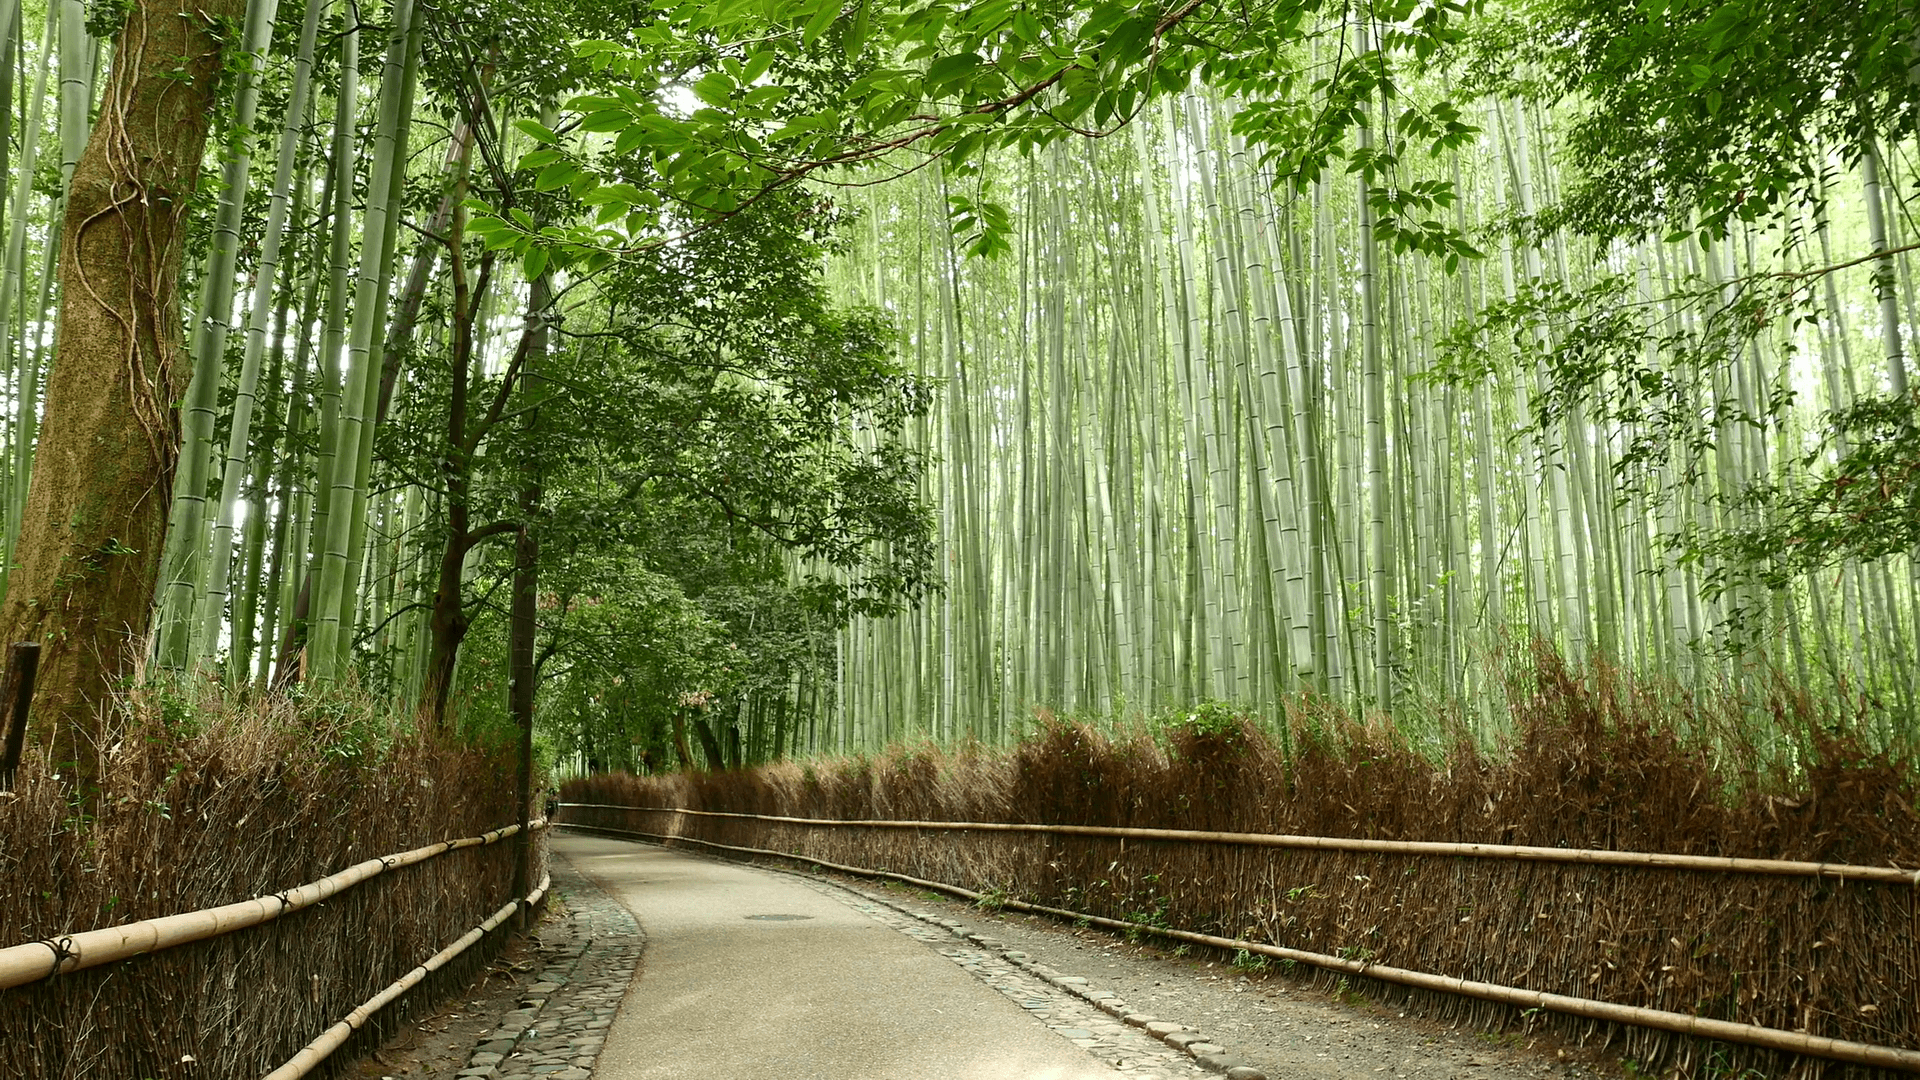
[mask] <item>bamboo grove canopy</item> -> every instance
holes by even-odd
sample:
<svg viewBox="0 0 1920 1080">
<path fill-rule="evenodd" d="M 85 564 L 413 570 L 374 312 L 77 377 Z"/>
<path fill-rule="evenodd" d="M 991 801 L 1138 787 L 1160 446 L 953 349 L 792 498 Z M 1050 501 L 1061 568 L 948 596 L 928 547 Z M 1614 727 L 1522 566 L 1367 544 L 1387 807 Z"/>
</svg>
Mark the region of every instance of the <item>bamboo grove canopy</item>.
<svg viewBox="0 0 1920 1080">
<path fill-rule="evenodd" d="M 267 688 L 353 683 L 432 724 L 532 722 L 577 767 L 725 763 L 915 737 L 1006 739 L 1033 708 L 1144 713 L 1210 698 L 1263 708 L 1303 690 L 1414 725 L 1451 707 L 1488 731 L 1502 674 L 1531 639 L 1708 690 L 1788 679 L 1805 694 L 1871 697 L 1882 740 L 1911 731 L 1920 593 L 1920 454 L 1906 352 L 1920 325 L 1912 273 L 1920 37 L 1895 0 L 1811 11 L 1781 2 L 1211 2 L 416 0 L 0 0 L 1 153 L 15 184 L 0 210 L 5 639 L 44 641 L 37 739 L 85 776 L 104 701 L 137 668 Z"/>
</svg>

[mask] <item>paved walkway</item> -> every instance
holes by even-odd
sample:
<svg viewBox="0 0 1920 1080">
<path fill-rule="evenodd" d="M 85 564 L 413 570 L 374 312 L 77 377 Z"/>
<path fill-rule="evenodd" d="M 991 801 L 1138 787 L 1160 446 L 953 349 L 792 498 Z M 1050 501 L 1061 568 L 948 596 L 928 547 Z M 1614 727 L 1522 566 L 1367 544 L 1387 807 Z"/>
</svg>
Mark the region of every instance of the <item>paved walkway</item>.
<svg viewBox="0 0 1920 1080">
<path fill-rule="evenodd" d="M 636 915 L 648 938 L 642 970 L 610 1030 L 592 1074 L 600 1080 L 669 1080 L 716 1077 L 772 1077 L 799 1080 L 1116 1080 L 1120 1074 L 939 953 L 795 878 L 622 841 L 562 833 L 555 836 L 554 851 L 603 887 Z"/>
<path fill-rule="evenodd" d="M 568 832 L 554 835 L 552 871 L 566 914 L 540 929 L 545 963 L 520 1003 L 487 1034 L 458 1075 L 462 1080 L 659 1080 L 716 1077 L 777 1077 L 781 1080 L 1192 1080 L 1225 1071 L 1228 1080 L 1265 1080 L 1186 1028 L 1129 1012 L 1125 1002 L 960 923 L 858 888 L 695 856 L 651 845 Z"/>
</svg>

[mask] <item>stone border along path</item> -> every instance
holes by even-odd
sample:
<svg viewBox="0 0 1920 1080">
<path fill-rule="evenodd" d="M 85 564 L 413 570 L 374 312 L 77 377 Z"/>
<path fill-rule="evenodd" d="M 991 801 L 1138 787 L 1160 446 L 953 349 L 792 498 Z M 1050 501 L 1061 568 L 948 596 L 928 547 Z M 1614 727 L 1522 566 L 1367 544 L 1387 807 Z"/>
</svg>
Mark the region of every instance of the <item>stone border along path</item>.
<svg viewBox="0 0 1920 1080">
<path fill-rule="evenodd" d="M 538 931 L 547 946 L 561 945 L 525 992 L 520 1008 L 505 1014 L 456 1075 L 465 1080 L 589 1080 L 615 1014 L 632 979 L 644 945 L 644 932 L 624 906 L 557 855 L 549 861 L 554 887 L 566 897 L 567 917 Z"/>
<path fill-rule="evenodd" d="M 1231 1080 L 1267 1080 L 1264 1073 L 1229 1056 L 1225 1048 L 1178 1023 L 1130 1012 L 1126 1003 L 1110 992 L 1090 988 L 1086 978 L 1064 975 L 1021 951 L 1008 951 L 1000 940 L 969 930 L 959 921 L 909 909 L 880 894 L 825 881 L 803 872 L 777 869 L 905 934 L 928 945 L 1021 1006 L 1048 1027 L 1121 1072 L 1145 1080 L 1163 1080 L 1223 1073 Z"/>
</svg>

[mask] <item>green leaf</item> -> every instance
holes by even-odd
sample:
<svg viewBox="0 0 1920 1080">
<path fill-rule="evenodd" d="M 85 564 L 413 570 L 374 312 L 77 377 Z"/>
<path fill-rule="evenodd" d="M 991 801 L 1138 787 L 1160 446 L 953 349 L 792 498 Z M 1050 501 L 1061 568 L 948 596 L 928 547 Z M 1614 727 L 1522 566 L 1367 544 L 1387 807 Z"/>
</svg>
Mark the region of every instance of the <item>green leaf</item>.
<svg viewBox="0 0 1920 1080">
<path fill-rule="evenodd" d="M 694 95 L 707 104 L 717 107 L 727 105 L 735 88 L 733 80 L 723 72 L 712 71 L 701 77 L 692 87 Z"/>
<path fill-rule="evenodd" d="M 644 126 L 637 123 L 622 130 L 615 140 L 613 146 L 614 154 L 625 154 L 630 153 L 644 143 L 651 132 Z"/>
<path fill-rule="evenodd" d="M 475 217 L 467 222 L 465 228 L 467 233 L 480 236 L 484 238 L 511 229 L 509 224 L 495 216 L 483 214 Z"/>
<path fill-rule="evenodd" d="M 541 143 L 550 144 L 559 142 L 559 136 L 550 129 L 534 120 L 522 118 L 514 122 L 516 128 Z"/>
<path fill-rule="evenodd" d="M 542 246 L 536 246 L 529 249 L 523 260 L 523 272 L 527 280 L 531 282 L 539 278 L 548 266 L 550 255 L 549 249 Z"/>
<path fill-rule="evenodd" d="M 593 132 L 606 132 L 622 130 L 631 124 L 632 117 L 623 109 L 605 109 L 587 114 L 582 120 L 580 126 L 582 130 Z"/>
<path fill-rule="evenodd" d="M 811 48 L 841 15 L 839 0 L 824 0 L 810 18 L 803 32 L 803 44 Z"/>
<path fill-rule="evenodd" d="M 552 191 L 569 184 L 579 175 L 580 170 L 569 161 L 561 160 L 548 165 L 536 176 L 535 187 L 537 191 Z"/>
<path fill-rule="evenodd" d="M 859 55 L 866 42 L 869 31 L 869 4 L 863 0 L 856 7 L 853 20 L 843 38 L 843 53 L 849 61 L 855 60 Z"/>
<path fill-rule="evenodd" d="M 982 66 L 984 60 L 976 53 L 970 51 L 943 57 L 929 65 L 926 75 L 926 80 L 930 86 L 943 87 L 960 82 L 970 73 Z"/>
<path fill-rule="evenodd" d="M 773 49 L 762 49 L 751 56 L 744 66 L 740 79 L 742 84 L 751 84 L 755 82 L 770 69 L 777 56 Z"/>
</svg>

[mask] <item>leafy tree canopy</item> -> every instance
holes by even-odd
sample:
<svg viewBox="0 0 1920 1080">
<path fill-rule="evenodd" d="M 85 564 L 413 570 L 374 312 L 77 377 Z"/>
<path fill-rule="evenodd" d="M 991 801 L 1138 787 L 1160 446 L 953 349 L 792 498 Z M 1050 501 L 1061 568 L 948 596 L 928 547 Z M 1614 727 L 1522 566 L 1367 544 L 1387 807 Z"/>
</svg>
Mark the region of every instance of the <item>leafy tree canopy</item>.
<svg viewBox="0 0 1920 1080">
<path fill-rule="evenodd" d="M 976 169 L 987 152 L 1005 148 L 1029 150 L 1069 135 L 1099 137 L 1117 131 L 1156 98 L 1201 83 L 1249 102 L 1236 119 L 1236 131 L 1302 183 L 1341 158 L 1365 176 L 1400 245 L 1445 254 L 1472 251 L 1462 238 L 1436 221 L 1412 218 L 1447 201 L 1447 185 L 1395 185 L 1396 151 L 1348 146 L 1359 116 L 1392 87 L 1397 70 L 1427 65 L 1459 37 L 1463 3 L 1391 0 L 1360 13 L 1381 29 L 1376 39 L 1360 33 L 1343 6 L 1318 0 L 1290 0 L 1248 8 L 1206 0 L 1136 3 L 1076 0 L 1029 6 L 1002 0 L 843 5 L 839 0 L 737 0 L 715 3 L 664 0 L 641 8 L 624 32 L 579 42 L 572 70 L 582 72 L 557 128 L 522 118 L 517 126 L 541 145 L 520 160 L 542 191 L 565 191 L 593 211 L 593 222 L 545 229 L 512 210 L 474 223 L 493 246 L 513 250 L 537 270 L 554 257 L 595 267 L 741 209 L 802 180 L 869 183 L 935 165 L 979 182 L 952 196 L 949 209 L 977 255 L 1004 249 L 1008 216 Z M 1437 152 L 1458 146 L 1475 131 L 1445 102 L 1425 108 L 1411 102 L 1398 123 L 1404 135 Z M 875 165 L 855 178 L 848 168 Z"/>
<path fill-rule="evenodd" d="M 931 388 L 895 360 L 893 331 L 881 315 L 833 306 L 820 279 L 823 255 L 840 220 L 837 211 L 796 191 L 778 193 L 708 229 L 613 265 L 562 294 L 552 325 L 553 350 L 516 406 L 537 420 L 498 426 L 481 450 L 472 495 L 476 520 L 515 521 L 525 514 L 520 488 L 529 474 L 541 477 L 542 499 L 531 526 L 540 538 L 539 669 L 564 688 L 548 711 L 566 713 L 563 731 L 661 721 L 682 694 L 727 701 L 757 686 L 779 685 L 824 653 L 822 641 L 854 614 L 885 615 L 936 587 L 930 512 L 917 490 L 925 459 L 902 442 L 903 429 L 929 407 Z M 392 470 L 417 481 L 433 475 L 447 403 L 447 357 L 429 353 L 383 446 Z M 466 589 L 484 639 L 503 628 L 513 552 L 497 544 L 487 549 Z M 471 715 L 484 718 L 506 669 L 496 643 L 480 645 L 463 681 Z"/>
<path fill-rule="evenodd" d="M 1578 170 L 1560 211 L 1568 225 L 1604 237 L 1698 227 L 1723 235 L 1728 221 L 1750 221 L 1820 201 L 1828 154 L 1856 161 L 1870 140 L 1910 137 L 1920 122 L 1920 30 L 1907 0 L 1866 0 L 1816 5 L 1780 0 L 1539 0 L 1510 20 L 1486 20 L 1491 50 L 1509 59 L 1496 73 L 1511 78 L 1522 59 L 1532 58 L 1545 70 L 1537 77 L 1544 93 L 1571 98 L 1579 111 L 1569 133 L 1567 162 Z"/>
</svg>

